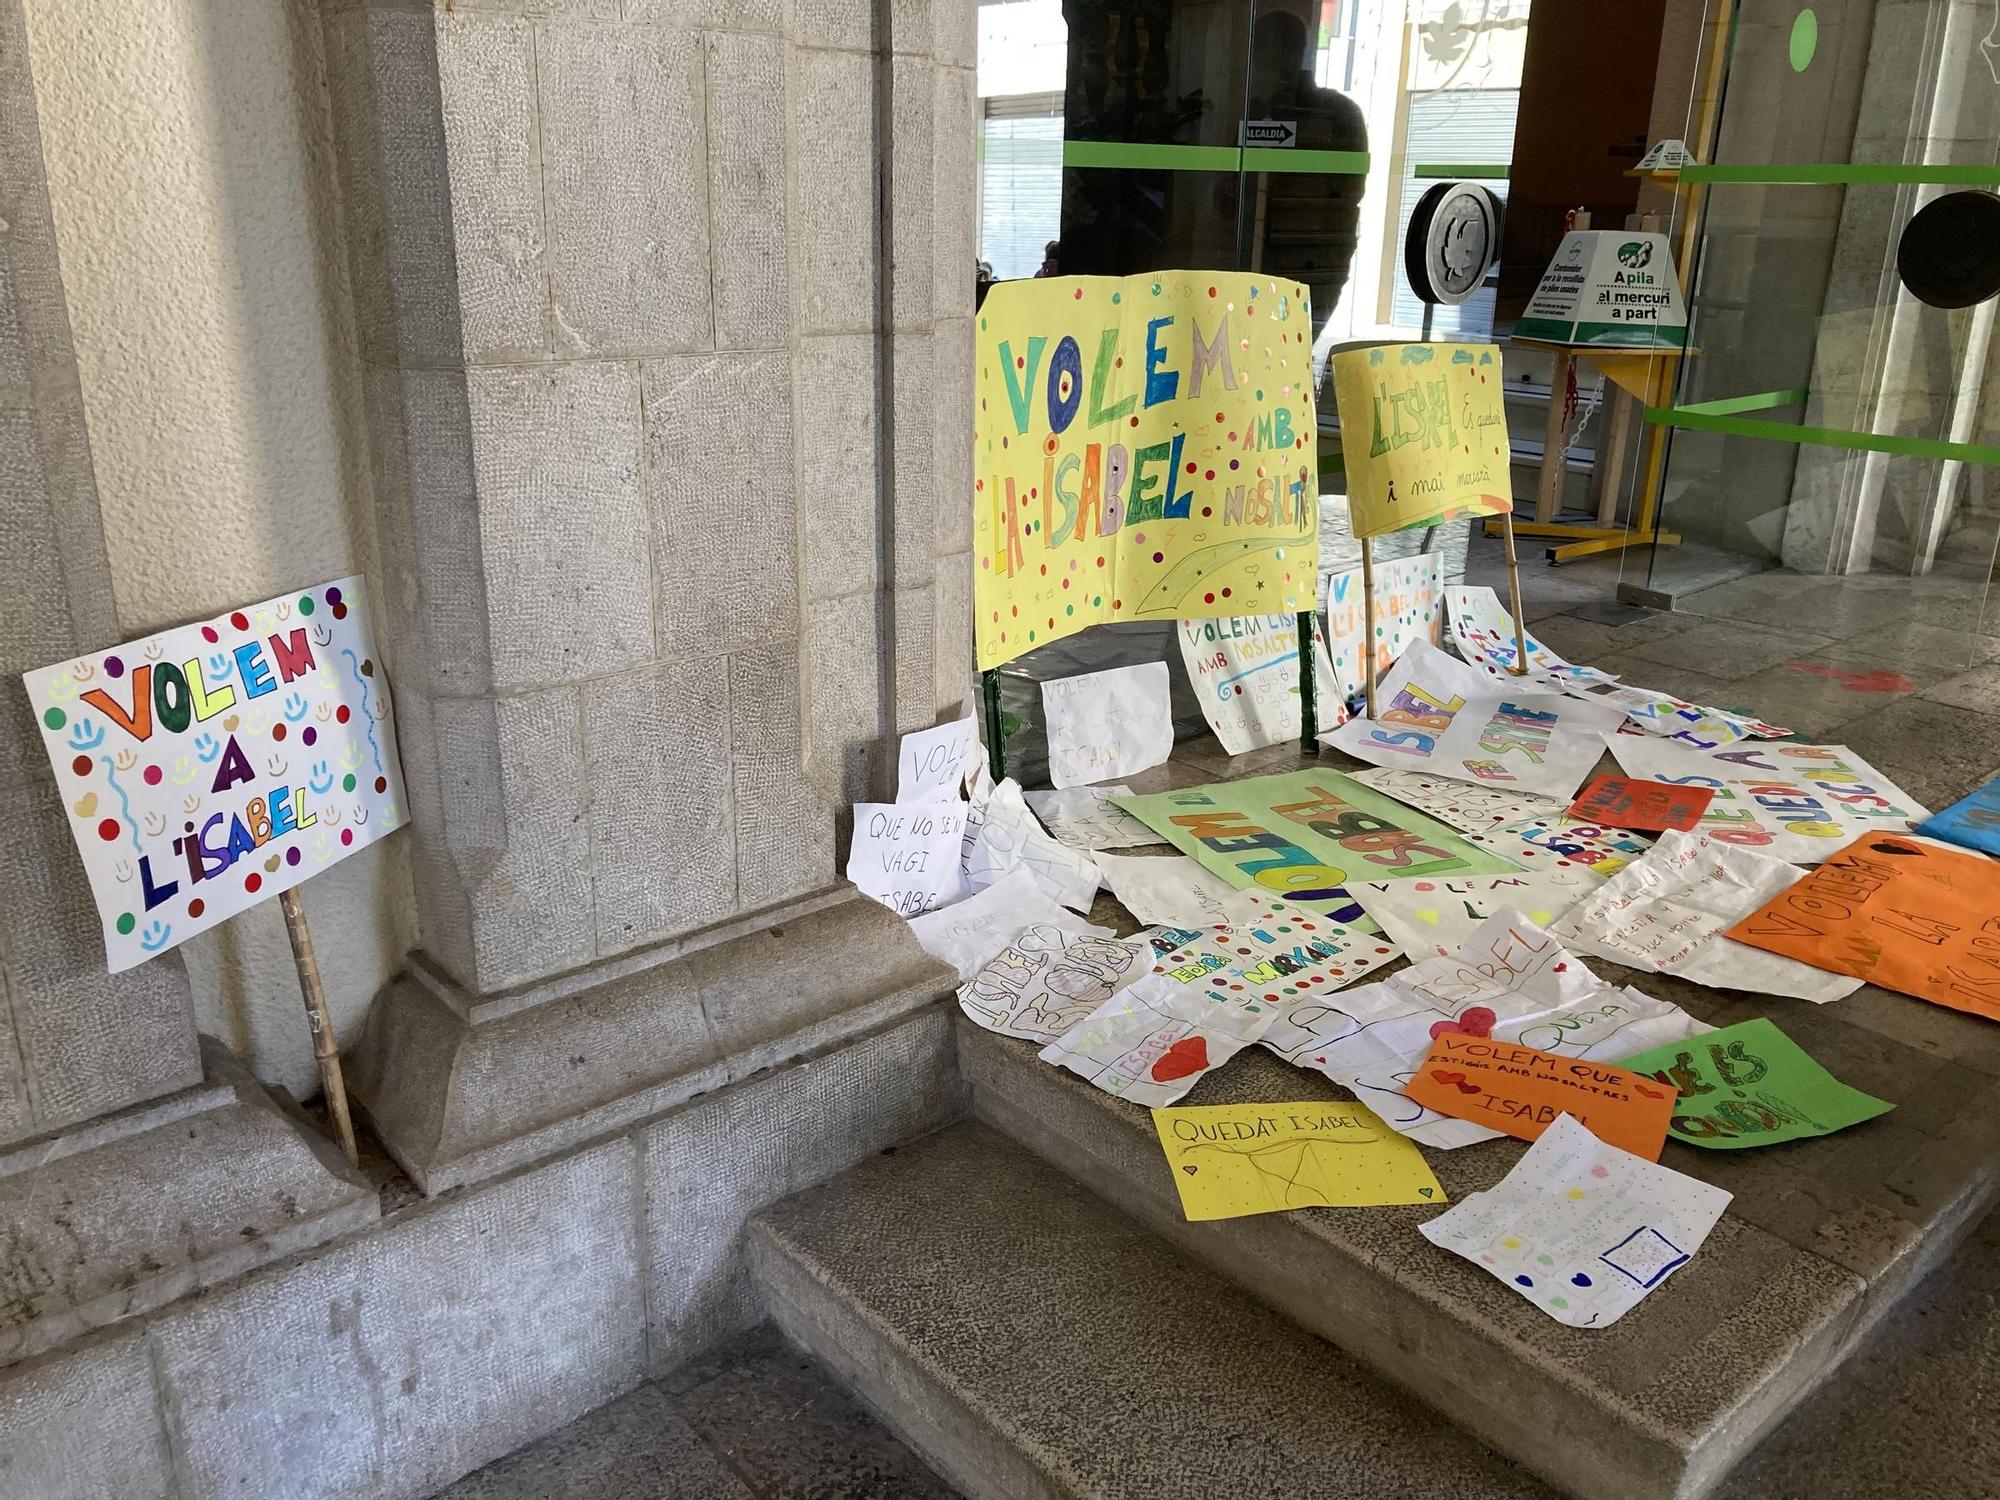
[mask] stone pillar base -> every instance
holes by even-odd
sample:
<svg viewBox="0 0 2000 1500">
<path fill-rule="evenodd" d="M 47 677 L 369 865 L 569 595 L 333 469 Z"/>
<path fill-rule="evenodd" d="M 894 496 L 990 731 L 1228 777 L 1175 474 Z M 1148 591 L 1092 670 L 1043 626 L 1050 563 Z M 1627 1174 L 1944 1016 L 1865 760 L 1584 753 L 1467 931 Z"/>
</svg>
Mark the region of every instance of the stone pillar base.
<svg viewBox="0 0 2000 1500">
<path fill-rule="evenodd" d="M 384 1146 L 427 1195 L 508 1172 L 642 1122 L 698 1095 L 834 1046 L 951 993 L 957 975 L 922 951 L 900 917 L 844 887 L 771 926 L 766 913 L 498 994 L 470 995 L 421 952 L 375 1004 L 346 1067 L 355 1102 Z"/>
<path fill-rule="evenodd" d="M 282 1111 L 219 1042 L 201 1037 L 202 1084 L 0 1152 L 0 1366 L 55 1348 L 95 1328 L 128 1319 L 379 1218 L 379 1195 L 334 1146 Z"/>
</svg>

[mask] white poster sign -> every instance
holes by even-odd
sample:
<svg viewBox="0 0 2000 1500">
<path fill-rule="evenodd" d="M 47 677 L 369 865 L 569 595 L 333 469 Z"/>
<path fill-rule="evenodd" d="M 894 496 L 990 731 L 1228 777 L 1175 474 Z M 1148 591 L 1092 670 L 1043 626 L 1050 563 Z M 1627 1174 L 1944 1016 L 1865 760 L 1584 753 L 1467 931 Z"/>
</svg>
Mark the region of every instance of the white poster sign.
<svg viewBox="0 0 2000 1500">
<path fill-rule="evenodd" d="M 1443 627 L 1445 586 L 1442 554 L 1425 553 L 1378 564 L 1375 569 L 1375 653 L 1378 681 L 1418 639 L 1437 644 Z M 1357 569 L 1332 575 L 1328 581 L 1325 633 L 1342 707 L 1337 714 L 1322 709 L 1318 720 L 1323 728 L 1334 728 L 1349 717 L 1346 706 L 1366 689 L 1364 645 L 1367 635 L 1362 572 Z"/>
<path fill-rule="evenodd" d="M 1569 805 L 1568 801 L 1390 767 L 1373 767 L 1350 773 L 1353 779 L 1374 788 L 1467 834 L 1485 832 L 1524 820 L 1561 818 Z"/>
<path fill-rule="evenodd" d="M 1562 345 L 1614 349 L 1680 349 L 1685 345 L 1687 320 L 1669 241 L 1662 233 L 1616 229 L 1586 229 L 1567 232 L 1514 330 L 1514 337 Z"/>
<path fill-rule="evenodd" d="M 1487 832 L 1467 832 L 1467 841 L 1493 851 L 1525 870 L 1571 867 L 1586 869 L 1600 879 L 1607 879 L 1649 851 L 1651 840 L 1627 830 L 1557 818 L 1538 818 L 1508 824 Z"/>
<path fill-rule="evenodd" d="M 1018 935 L 957 992 L 962 1011 L 978 1025 L 1004 1035 L 1046 1042 L 1070 1031 L 1118 991 L 1151 969 L 1153 954 L 1147 943 L 1073 933 L 1052 924 L 1034 924 Z"/>
<path fill-rule="evenodd" d="M 1709 986 L 1825 1003 L 1853 993 L 1864 981 L 1814 968 L 1801 962 L 1727 939 L 1722 934 L 1803 877 L 1799 867 L 1758 851 L 1679 831 L 1667 831 L 1648 854 L 1624 869 L 1547 928 L 1569 946 L 1647 971 L 1671 973 Z"/>
<path fill-rule="evenodd" d="M 1446 608 L 1455 645 L 1465 659 L 1498 681 L 1562 690 L 1616 682 L 1616 677 L 1593 668 L 1572 664 L 1527 633 L 1527 673 L 1517 677 L 1512 670 L 1521 654 L 1513 617 L 1491 587 L 1454 586 L 1446 590 Z"/>
<path fill-rule="evenodd" d="M 1693 1257 L 1731 1200 L 1732 1194 L 1602 1142 L 1571 1116 L 1562 1115 L 1534 1141 L 1509 1173 L 1491 1189 L 1467 1195 L 1450 1210 L 1418 1226 L 1425 1238 L 1483 1268 L 1557 1321 L 1577 1329 L 1608 1327 Z"/>
<path fill-rule="evenodd" d="M 1018 783 L 1010 777 L 996 784 L 985 798 L 967 804 L 962 860 L 965 883 L 973 890 L 984 889 L 1016 869 L 1026 869 L 1050 898 L 1079 912 L 1088 912 L 1100 884 L 1097 868 L 1090 856 L 1056 841 L 1041 826 L 1027 806 Z"/>
<path fill-rule="evenodd" d="M 1347 1020 L 1344 1032 L 1328 1027 L 1325 1044 L 1311 1056 L 1298 1059 L 1342 1084 L 1398 1131 L 1425 1145 L 1453 1148 L 1492 1138 L 1499 1132 L 1429 1110 L 1402 1091 L 1440 1034 L 1450 1032 L 1505 1041 L 1585 1059 L 1612 1062 L 1654 1046 L 1686 1039 L 1713 1029 L 1675 1006 L 1628 987 L 1606 984 L 1552 936 L 1516 911 L 1504 910 L 1485 921 L 1451 957 L 1424 957 L 1386 979 L 1342 992 L 1332 1004 Z"/>
<path fill-rule="evenodd" d="M 965 881 L 960 868 L 960 855 L 966 830 L 966 804 L 955 802 L 939 802 L 853 805 L 854 828 L 846 875 L 859 890 L 907 918 L 948 905 L 965 894 Z"/>
<path fill-rule="evenodd" d="M 1218 1004 L 1199 989 L 1150 972 L 1105 1001 L 1096 1011 L 1042 1050 L 1040 1059 L 1069 1069 L 1104 1091 L 1146 1107 L 1161 1108 L 1180 1100 L 1199 1079 L 1260 1038 L 1276 1017 L 1277 1009 L 1262 1001 Z"/>
<path fill-rule="evenodd" d="M 908 918 L 910 928 L 923 950 L 955 969 L 961 980 L 968 980 L 1028 926 L 1040 924 L 1082 935 L 1112 936 L 1111 929 L 1091 926 L 1081 917 L 1061 907 L 1043 891 L 1027 868 L 1020 868 L 952 905 Z"/>
<path fill-rule="evenodd" d="M 1447 955 L 1459 950 L 1485 920 L 1511 907 L 1545 929 L 1599 889 L 1603 882 L 1586 868 L 1562 865 L 1513 875 L 1350 883 L 1349 891 L 1387 936 L 1414 959 L 1430 954 Z"/>
<path fill-rule="evenodd" d="M 1194 692 L 1212 729 L 1228 754 L 1236 755 L 1301 736 L 1302 708 L 1298 617 L 1279 614 L 1233 618 L 1180 621 L 1178 632 L 1183 661 Z M 1316 615 L 1312 619 L 1317 669 L 1315 715 L 1321 726 L 1341 722 L 1346 714 Z"/>
<path fill-rule="evenodd" d="M 1132 795 L 1131 787 L 1121 784 L 1024 792 L 1026 802 L 1055 838 L 1077 850 L 1091 851 L 1162 843 L 1161 835 L 1113 804 L 1111 797 Z"/>
<path fill-rule="evenodd" d="M 1743 742 L 1708 753 L 1648 736 L 1614 735 L 1608 738 L 1614 756 L 1626 775 L 1682 784 L 1715 787 L 1715 795 L 1695 830 L 1719 841 L 1755 849 L 1796 864 L 1818 864 L 1864 832 L 1905 832 L 1928 811 L 1847 747 Z"/>
<path fill-rule="evenodd" d="M 1287 909 L 1312 919 L 1302 908 L 1288 908 L 1280 899 L 1231 886 L 1187 856 L 1177 854 L 1158 856 L 1119 856 L 1098 851 L 1093 857 L 1104 883 L 1140 923 L 1185 928 L 1235 925 L 1268 919 Z"/>
<path fill-rule="evenodd" d="M 1602 733 L 1620 724 L 1623 713 L 1554 693 L 1508 690 L 1473 667 L 1422 641 L 1412 646 L 1377 689 L 1377 718 L 1353 720 L 1321 738 L 1359 759 L 1375 764 L 1422 770 L 1454 779 L 1554 798 L 1570 799 L 1595 767 L 1603 752 Z"/>
<path fill-rule="evenodd" d="M 1042 695 L 1048 745 L 1048 772 L 1053 787 L 1066 788 L 1131 775 L 1166 762 L 1173 748 L 1169 669 L 1161 660 L 1043 682 Z"/>
<path fill-rule="evenodd" d="M 961 720 L 904 735 L 899 754 L 898 803 L 958 799 L 968 756 L 975 742 L 975 719 L 969 714 Z"/>
<path fill-rule="evenodd" d="M 375 843 L 407 821 L 387 682 L 374 646 L 364 580 L 353 576 L 23 674 L 26 689 L 97 907 L 109 970 L 127 970 Z"/>
</svg>

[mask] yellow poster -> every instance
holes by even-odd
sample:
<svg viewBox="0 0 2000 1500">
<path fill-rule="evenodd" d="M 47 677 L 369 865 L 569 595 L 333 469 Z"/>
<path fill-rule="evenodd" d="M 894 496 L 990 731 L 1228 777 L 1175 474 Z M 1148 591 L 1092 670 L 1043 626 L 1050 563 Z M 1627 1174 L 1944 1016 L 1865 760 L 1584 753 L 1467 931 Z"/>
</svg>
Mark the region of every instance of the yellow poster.
<svg viewBox="0 0 2000 1500">
<path fill-rule="evenodd" d="M 1240 273 L 1173 271 L 1124 278 L 1074 277 L 1007 282 L 994 287 L 978 315 L 975 462 L 975 600 L 978 667 L 985 669 L 1095 624 L 1117 620 L 1228 617 L 1312 610 L 1316 601 L 1318 518 L 1315 411 L 1307 292 L 1299 283 Z"/>
<path fill-rule="evenodd" d="M 1504 514 L 1512 505 L 1500 351 L 1492 344 L 1409 343 L 1348 350 L 1331 358 L 1354 535 L 1368 537 L 1471 515 Z"/>
<path fill-rule="evenodd" d="M 1313 1207 L 1346 1207 L 1447 1202 L 1446 1196 L 1418 1148 L 1359 1103 L 1334 1100 L 1154 1109 L 1152 1116 L 1188 1221 L 1202 1221 Z"/>
</svg>

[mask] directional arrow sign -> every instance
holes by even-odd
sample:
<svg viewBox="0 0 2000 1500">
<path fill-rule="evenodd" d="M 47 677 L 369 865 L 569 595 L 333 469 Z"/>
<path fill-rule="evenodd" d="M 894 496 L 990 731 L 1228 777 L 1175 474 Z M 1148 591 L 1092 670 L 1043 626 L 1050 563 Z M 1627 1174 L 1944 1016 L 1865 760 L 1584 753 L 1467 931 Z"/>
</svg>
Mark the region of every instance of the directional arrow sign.
<svg viewBox="0 0 2000 1500">
<path fill-rule="evenodd" d="M 1245 147 L 1274 148 L 1291 148 L 1297 144 L 1297 122 L 1289 120 L 1262 119 L 1241 121 L 1240 144 Z"/>
</svg>

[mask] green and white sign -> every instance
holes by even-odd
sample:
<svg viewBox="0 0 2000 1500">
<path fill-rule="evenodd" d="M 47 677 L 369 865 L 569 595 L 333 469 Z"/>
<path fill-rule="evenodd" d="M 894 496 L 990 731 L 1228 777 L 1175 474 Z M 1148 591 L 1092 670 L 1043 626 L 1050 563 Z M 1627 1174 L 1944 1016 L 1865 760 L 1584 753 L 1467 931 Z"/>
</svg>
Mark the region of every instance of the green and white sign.
<svg viewBox="0 0 2000 1500">
<path fill-rule="evenodd" d="M 1514 332 L 1516 337 L 1557 344 L 1610 349 L 1678 349 L 1684 347 L 1687 321 L 1669 243 L 1663 234 L 1636 231 L 1578 230 L 1567 234 Z"/>
</svg>

